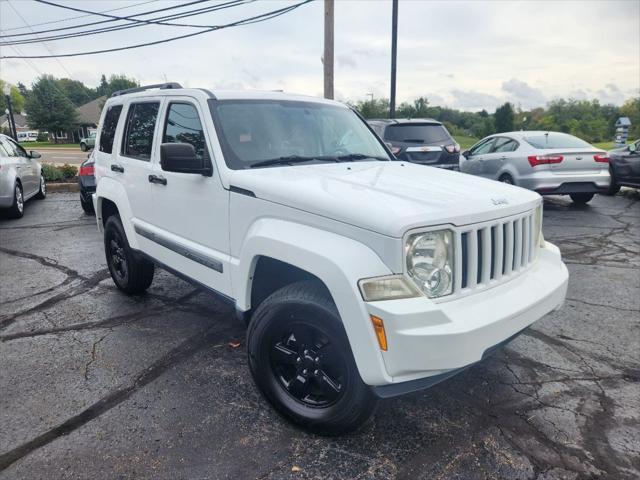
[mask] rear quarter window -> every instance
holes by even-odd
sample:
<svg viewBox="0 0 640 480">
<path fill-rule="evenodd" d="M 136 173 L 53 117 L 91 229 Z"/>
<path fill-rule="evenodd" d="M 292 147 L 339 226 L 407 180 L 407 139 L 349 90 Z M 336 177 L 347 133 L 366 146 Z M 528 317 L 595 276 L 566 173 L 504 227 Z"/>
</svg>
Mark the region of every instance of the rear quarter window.
<svg viewBox="0 0 640 480">
<path fill-rule="evenodd" d="M 104 120 L 101 132 L 100 139 L 99 151 L 106 153 L 112 153 L 113 143 L 114 143 L 115 133 L 122 109 L 122 105 L 114 105 L 109 107 Z"/>
</svg>

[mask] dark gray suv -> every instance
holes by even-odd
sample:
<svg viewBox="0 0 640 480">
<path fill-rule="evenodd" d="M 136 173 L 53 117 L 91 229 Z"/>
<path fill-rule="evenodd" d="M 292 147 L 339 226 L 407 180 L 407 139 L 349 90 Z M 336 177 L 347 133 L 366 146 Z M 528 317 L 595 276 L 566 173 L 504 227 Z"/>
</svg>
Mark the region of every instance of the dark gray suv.
<svg viewBox="0 0 640 480">
<path fill-rule="evenodd" d="M 378 135 L 390 148 L 392 152 L 400 160 L 404 160 L 414 163 L 450 169 L 459 170 L 459 163 L 460 147 L 450 134 L 442 123 L 432 119 L 372 119 L 367 121 Z"/>
</svg>

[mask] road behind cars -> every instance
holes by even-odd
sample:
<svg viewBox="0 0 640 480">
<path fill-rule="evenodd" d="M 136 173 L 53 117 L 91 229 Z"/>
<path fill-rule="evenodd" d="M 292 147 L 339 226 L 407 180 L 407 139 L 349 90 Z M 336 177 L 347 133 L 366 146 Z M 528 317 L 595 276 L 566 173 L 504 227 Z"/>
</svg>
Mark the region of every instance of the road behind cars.
<svg viewBox="0 0 640 480">
<path fill-rule="evenodd" d="M 79 166 L 86 159 L 89 152 L 83 152 L 76 148 L 71 147 L 69 148 L 32 148 L 42 154 L 42 156 L 40 160 L 42 163 L 67 164 Z M 22 144 L 29 151 L 28 144 Z"/>
<path fill-rule="evenodd" d="M 53 194 L 42 202 L 27 204 L 24 218 L 0 222 L 0 478 L 405 478 L 575 478 L 601 475 L 606 478 L 637 478 L 640 474 L 640 261 L 640 194 L 626 189 L 616 197 L 597 196 L 587 207 L 577 207 L 561 196 L 545 198 L 544 237 L 560 246 L 571 273 L 568 299 L 563 310 L 545 317 L 496 356 L 429 390 L 381 403 L 374 420 L 358 434 L 335 438 L 318 437 L 300 431 L 274 413 L 254 387 L 246 367 L 244 329 L 224 304 L 173 276 L 160 271 L 147 295 L 127 298 L 116 290 L 106 270 L 100 237 L 92 217 L 84 216 L 76 194 Z"/>
</svg>

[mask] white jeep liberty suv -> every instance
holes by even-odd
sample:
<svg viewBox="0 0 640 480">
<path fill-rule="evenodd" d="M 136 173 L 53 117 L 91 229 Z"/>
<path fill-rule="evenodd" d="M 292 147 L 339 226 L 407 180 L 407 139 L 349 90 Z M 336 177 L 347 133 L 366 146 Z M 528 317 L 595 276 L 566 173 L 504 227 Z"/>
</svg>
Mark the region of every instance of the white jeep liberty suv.
<svg viewBox="0 0 640 480">
<path fill-rule="evenodd" d="M 464 174 L 398 161 L 356 112 L 339 102 L 274 92 L 220 91 L 181 88 L 179 84 L 169 83 L 117 92 L 105 103 L 95 146 L 97 190 L 93 198 L 98 225 L 104 235 L 105 255 L 114 282 L 123 293 L 138 294 L 150 286 L 157 264 L 226 298 L 248 322 L 247 345 L 250 370 L 260 391 L 281 414 L 314 431 L 334 434 L 355 429 L 370 417 L 378 399 L 426 388 L 479 361 L 564 301 L 569 276 L 558 249 L 541 236 L 542 201 L 538 193 Z"/>
</svg>

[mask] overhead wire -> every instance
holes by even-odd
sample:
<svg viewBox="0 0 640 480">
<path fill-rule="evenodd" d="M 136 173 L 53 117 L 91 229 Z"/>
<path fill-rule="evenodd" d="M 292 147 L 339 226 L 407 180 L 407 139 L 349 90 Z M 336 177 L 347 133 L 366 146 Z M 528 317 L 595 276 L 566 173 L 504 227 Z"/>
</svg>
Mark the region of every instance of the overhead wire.
<svg viewBox="0 0 640 480">
<path fill-rule="evenodd" d="M 113 48 L 83 52 L 79 52 L 51 55 L 4 56 L 0 57 L 4 59 L 23 58 L 37 59 L 45 58 L 70 57 L 99 54 L 133 49 L 166 43 L 196 36 L 227 28 L 252 24 L 272 19 L 290 12 L 315 0 L 303 0 L 301 2 L 265 13 L 226 24 L 222 25 L 211 26 L 205 29 L 200 31 L 145 43 Z"/>
</svg>

